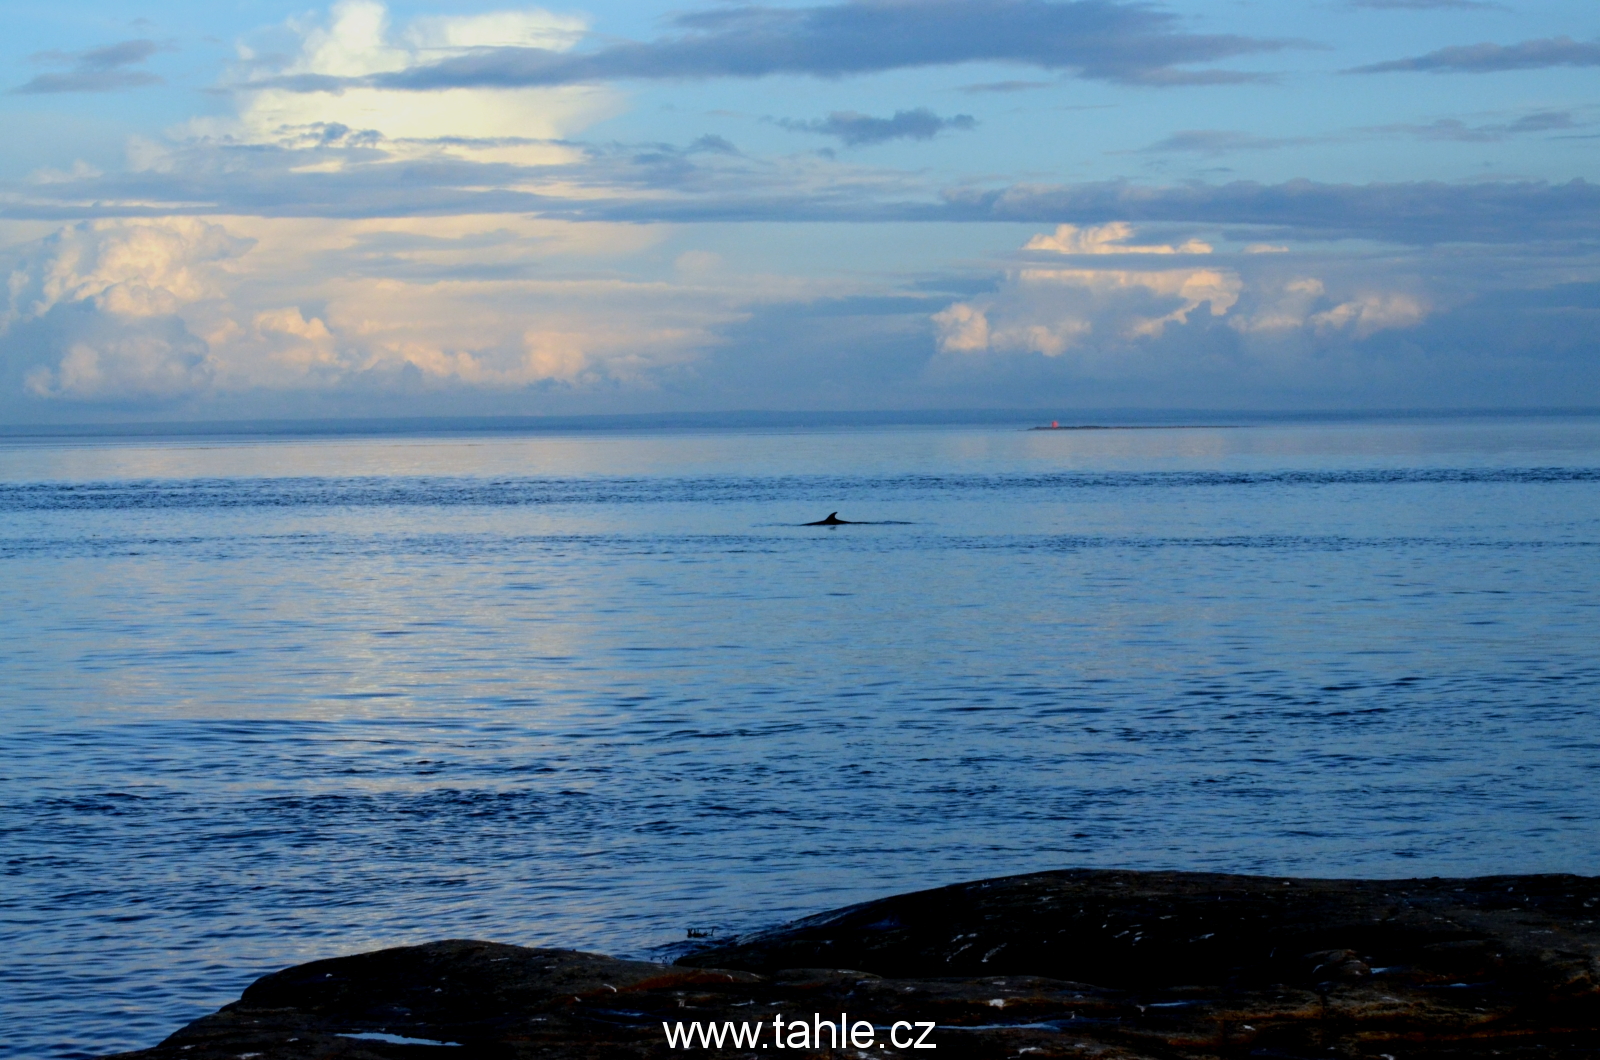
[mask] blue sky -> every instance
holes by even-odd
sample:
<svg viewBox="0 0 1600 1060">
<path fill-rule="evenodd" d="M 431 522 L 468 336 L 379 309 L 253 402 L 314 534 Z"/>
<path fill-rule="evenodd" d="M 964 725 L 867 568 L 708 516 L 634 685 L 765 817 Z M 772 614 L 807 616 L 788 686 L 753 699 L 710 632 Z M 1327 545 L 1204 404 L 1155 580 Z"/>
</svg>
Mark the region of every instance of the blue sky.
<svg viewBox="0 0 1600 1060">
<path fill-rule="evenodd" d="M 236 3 L 5 5 L 0 255 L 11 280 L 0 333 L 0 416 L 13 423 L 45 420 L 951 407 L 1354 408 L 1600 404 L 1600 78 L 1600 8 L 1578 0 L 1234 0 L 952 0 L 662 4 L 611 2 L 552 8 L 357 0 L 307 7 L 243 0 Z"/>
</svg>

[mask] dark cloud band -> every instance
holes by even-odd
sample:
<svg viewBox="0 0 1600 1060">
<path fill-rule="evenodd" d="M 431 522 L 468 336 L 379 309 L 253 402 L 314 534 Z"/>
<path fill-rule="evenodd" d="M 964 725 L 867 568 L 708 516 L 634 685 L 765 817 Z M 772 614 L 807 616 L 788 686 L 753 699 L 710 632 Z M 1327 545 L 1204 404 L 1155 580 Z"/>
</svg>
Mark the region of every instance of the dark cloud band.
<svg viewBox="0 0 1600 1060">
<path fill-rule="evenodd" d="M 1448 47 L 1419 56 L 1377 63 L 1355 68 L 1346 72 L 1363 74 L 1416 71 L 1442 73 L 1483 73 L 1568 66 L 1600 66 L 1600 41 L 1583 42 L 1564 36 L 1524 41 L 1509 45 L 1489 43 Z"/>
<path fill-rule="evenodd" d="M 410 90 L 474 87 L 546 86 L 625 79 L 753 78 L 781 74 L 833 77 L 908 68 L 988 61 L 1068 71 L 1087 78 L 1146 86 L 1251 81 L 1258 75 L 1220 70 L 1186 70 L 1181 67 L 1285 48 L 1293 42 L 1183 32 L 1177 16 L 1144 3 L 1107 0 L 849 0 L 814 7 L 786 8 L 747 5 L 680 16 L 673 23 L 676 35 L 649 42 L 616 44 L 589 52 L 564 52 L 522 47 L 484 48 L 434 64 L 374 77 L 365 83 Z M 343 81 L 320 78 L 287 78 L 273 84 L 299 91 L 335 90 Z"/>
<path fill-rule="evenodd" d="M 890 118 L 880 118 L 854 112 L 832 112 L 827 118 L 808 121 L 782 120 L 777 123 L 790 131 L 810 132 L 835 137 L 848 146 L 869 145 L 899 139 L 927 140 L 947 129 L 968 130 L 976 127 L 976 120 L 970 115 L 961 114 L 945 118 L 925 107 L 898 111 Z"/>
<path fill-rule="evenodd" d="M 1332 184 L 1300 179 L 1272 185 L 1243 181 L 1220 185 L 1151 187 L 1115 182 L 1059 186 L 1016 186 L 1001 191 L 956 193 L 950 197 L 951 208 L 994 220 L 1091 223 L 1105 220 L 1206 222 L 1279 228 L 1287 237 L 1353 237 L 1412 244 L 1467 242 L 1506 243 L 1600 239 L 1600 185 L 1578 179 L 1561 185 L 1534 181 L 1457 184 L 1430 182 Z"/>
<path fill-rule="evenodd" d="M 937 193 L 912 177 L 843 167 L 824 181 L 814 169 L 792 172 L 779 163 L 744 157 L 725 141 L 708 136 L 684 149 L 566 145 L 587 152 L 583 162 L 546 167 L 440 159 L 399 164 L 359 164 L 382 154 L 376 147 L 339 148 L 353 164 L 341 172 L 305 171 L 306 151 L 194 143 L 164 170 L 90 176 L 40 187 L 0 187 L 0 217 L 64 220 L 94 217 L 193 214 L 361 218 L 459 213 L 524 213 L 575 221 L 666 222 L 908 221 L 1065 223 L 1162 222 L 1254 226 L 1277 238 L 1359 238 L 1395 244 L 1475 242 L 1501 245 L 1600 242 L 1600 184 L 1492 181 L 1472 183 L 1419 182 L 1336 184 L 1306 180 L 1155 186 L 1116 181 L 1053 185 L 1019 184 L 997 189 L 960 187 Z M 548 180 L 581 194 L 542 194 L 524 189 Z"/>
<path fill-rule="evenodd" d="M 71 69 L 62 72 L 41 74 L 11 91 L 24 94 L 75 92 L 103 92 L 165 83 L 159 76 L 144 71 L 127 69 L 143 62 L 158 52 L 172 50 L 170 46 L 165 46 L 150 40 L 139 39 L 121 42 L 74 54 L 55 52 L 40 53 L 31 57 L 33 61 L 54 64 L 71 64 Z"/>
</svg>

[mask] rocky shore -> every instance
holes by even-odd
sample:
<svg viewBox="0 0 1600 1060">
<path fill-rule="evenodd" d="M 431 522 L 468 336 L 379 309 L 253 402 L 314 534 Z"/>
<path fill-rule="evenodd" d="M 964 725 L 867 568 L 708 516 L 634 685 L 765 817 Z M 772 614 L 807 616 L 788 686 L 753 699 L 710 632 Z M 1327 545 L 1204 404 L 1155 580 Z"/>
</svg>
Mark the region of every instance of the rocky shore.
<svg viewBox="0 0 1600 1060">
<path fill-rule="evenodd" d="M 477 941 L 447 941 L 312 962 L 263 977 L 233 1004 L 122 1060 L 480 1057 L 619 1058 L 671 1055 L 662 1023 L 760 1025 L 755 1047 L 691 1050 L 717 1056 L 1097 1057 L 1112 1060 L 1202 1058 L 1596 1058 L 1600 1048 L 1600 878 L 1555 875 L 1376 881 L 1071 870 L 979 881 L 860 904 L 702 948 L 667 965 Z M 806 1045 L 792 1044 L 796 1020 L 804 1020 Z M 846 1046 L 834 1028 L 846 1013 Z"/>
</svg>

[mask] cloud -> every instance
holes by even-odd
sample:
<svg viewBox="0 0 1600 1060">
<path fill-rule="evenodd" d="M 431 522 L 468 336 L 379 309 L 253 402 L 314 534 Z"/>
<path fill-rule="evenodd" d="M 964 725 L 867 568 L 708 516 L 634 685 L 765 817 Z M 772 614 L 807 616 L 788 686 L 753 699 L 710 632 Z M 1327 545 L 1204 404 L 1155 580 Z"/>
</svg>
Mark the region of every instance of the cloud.
<svg viewBox="0 0 1600 1060">
<path fill-rule="evenodd" d="M 146 71 L 127 69 L 147 60 L 156 53 L 174 49 L 147 39 L 126 41 L 79 53 L 44 52 L 30 57 L 35 62 L 67 65 L 72 68 L 64 72 L 40 74 L 12 91 L 23 94 L 114 91 L 122 89 L 163 84 L 163 78 Z"/>
<path fill-rule="evenodd" d="M 787 129 L 837 137 L 848 146 L 876 144 L 896 139 L 929 140 L 945 129 L 971 130 L 977 123 L 973 116 L 962 114 L 944 118 L 924 106 L 911 110 L 902 110 L 887 118 L 879 118 L 851 111 L 831 112 L 826 119 L 804 121 L 781 119 L 776 123 Z"/>
<path fill-rule="evenodd" d="M 1292 271 L 1306 266 L 1259 256 L 1234 262 L 1170 267 L 1158 255 L 1094 267 L 1081 260 L 1070 266 L 1045 265 L 1026 259 L 1011 266 L 994 292 L 955 301 L 929 315 L 938 352 L 929 365 L 929 377 L 950 385 L 980 386 L 985 378 L 1054 379 L 1056 385 L 1142 381 L 1173 399 L 1189 381 L 1229 379 L 1241 393 L 1292 379 L 1329 379 L 1376 355 L 1385 336 L 1417 331 L 1434 315 L 1433 302 L 1415 291 L 1416 281 L 1393 273 L 1383 263 L 1322 261 L 1322 277 Z M 1026 252 L 1049 247 L 1077 257 L 1091 247 L 1133 246 L 1134 227 L 1125 223 L 1036 235 L 1022 248 Z"/>
<path fill-rule="evenodd" d="M 0 340 L 0 400 L 152 407 L 291 394 L 339 395 L 362 401 L 384 395 L 649 392 L 662 377 L 697 362 L 716 341 L 714 328 L 736 319 L 751 299 L 804 296 L 805 285 L 744 271 L 727 275 L 708 252 L 680 254 L 672 281 L 625 276 L 605 264 L 635 261 L 663 238 L 663 230 L 610 224 L 570 224 L 491 215 L 353 221 L 171 218 L 84 222 L 68 226 L 33 244 L 13 271 Z"/>
<path fill-rule="evenodd" d="M 938 348 L 943 352 L 975 353 L 988 350 L 991 345 L 990 329 L 985 311 L 968 303 L 955 303 L 930 317 L 938 331 Z"/>
<path fill-rule="evenodd" d="M 248 251 L 251 242 L 231 236 L 222 227 L 192 218 L 175 218 L 160 222 L 130 221 L 91 221 L 63 228 L 42 242 L 30 259 L 11 275 L 8 321 L 42 317 L 60 305 L 92 302 L 97 308 L 126 317 L 146 317 L 170 314 L 180 305 L 219 295 L 220 265 Z"/>
<path fill-rule="evenodd" d="M 959 282 L 944 274 L 906 287 L 904 296 L 765 301 L 716 331 L 720 339 L 702 362 L 659 393 L 700 408 L 1039 407 L 1339 408 L 1579 404 L 1600 393 L 1600 366 L 1594 337 L 1600 320 L 1600 285 L 1552 282 L 1576 268 L 1594 276 L 1593 261 L 1452 248 L 1435 252 L 1238 256 L 1216 253 L 1214 262 L 1181 261 L 1238 281 L 1237 301 L 1219 317 L 1202 301 L 1183 321 L 1171 320 L 1145 334 L 1130 334 L 1128 325 L 1163 317 L 1193 300 L 1140 285 L 1115 286 L 1105 277 L 1094 290 L 1070 277 L 1024 284 L 1019 272 L 1039 264 L 1029 251 L 1012 258 L 1001 275 L 971 273 Z M 1180 258 L 1134 256 L 1070 260 L 1074 270 L 1115 273 L 1179 271 Z M 1493 270 L 1503 290 L 1485 290 L 1485 269 Z M 1133 243 L 1162 243 L 1137 229 Z"/>
<path fill-rule="evenodd" d="M 708 153 L 728 155 L 738 155 L 739 151 L 735 145 L 723 137 L 712 134 L 706 134 L 699 137 L 684 149 L 684 154 Z"/>
<path fill-rule="evenodd" d="M 204 341 L 188 331 L 180 321 L 169 317 L 119 324 L 100 316 L 80 319 L 61 336 L 63 348 L 57 363 L 35 365 L 25 375 L 26 390 L 35 397 L 122 404 L 133 401 L 182 397 L 208 388 L 215 370 Z"/>
<path fill-rule="evenodd" d="M 1282 49 L 1292 42 L 1182 31 L 1179 18 L 1145 3 L 1105 0 L 850 0 L 809 7 L 736 6 L 682 15 L 672 20 L 678 35 L 650 42 L 615 43 L 592 51 L 560 51 L 544 46 L 482 47 L 465 54 L 398 70 L 371 73 L 366 83 L 421 91 L 463 87 L 557 86 L 627 79 L 751 78 L 782 74 L 830 77 L 972 62 L 1005 62 L 1071 72 L 1085 78 L 1140 85 L 1190 85 L 1258 80 L 1257 75 L 1223 70 L 1187 70 L 1182 67 Z M 331 82 L 285 80 L 284 88 L 328 88 Z"/>
<path fill-rule="evenodd" d="M 1046 251 L 1070 255 L 1147 254 L 1163 255 L 1178 254 L 1211 254 L 1213 246 L 1196 239 L 1191 239 L 1180 245 L 1160 244 L 1135 244 L 1127 242 L 1135 235 L 1133 226 L 1125 222 L 1114 222 L 1109 224 L 1084 228 L 1069 224 L 1059 225 L 1053 234 L 1034 235 L 1024 246 L 1025 251 Z"/>
<path fill-rule="evenodd" d="M 1570 112 L 1542 111 L 1525 115 L 1513 121 L 1478 125 L 1470 125 L 1457 119 L 1441 119 L 1425 124 L 1401 124 L 1377 127 L 1367 131 L 1381 133 L 1399 133 L 1424 141 L 1499 142 L 1514 136 L 1584 127 L 1587 123 L 1578 123 Z"/>
<path fill-rule="evenodd" d="M 1213 316 L 1224 316 L 1237 302 L 1243 284 L 1232 270 L 1209 268 L 1136 269 L 1059 267 L 1030 264 L 1010 270 L 998 294 L 984 300 L 956 302 L 932 316 L 940 352 L 958 354 L 1031 352 L 1053 358 L 1090 343 L 1103 347 L 1161 336 L 1169 325 L 1187 323 L 1191 314 L 1205 304 Z M 1193 240 L 1181 246 L 1129 243 L 1136 232 L 1130 224 L 1119 222 L 1085 229 L 1063 224 L 1052 234 L 1036 234 L 1022 249 L 1077 256 L 1209 254 L 1212 246 Z"/>
<path fill-rule="evenodd" d="M 38 397 L 101 401 L 172 397 L 208 387 L 216 368 L 206 342 L 192 332 L 179 310 L 219 296 L 228 263 L 249 249 L 251 241 L 235 238 L 219 226 L 190 218 L 178 218 L 163 222 L 91 221 L 64 228 L 42 242 L 10 277 L 10 299 L 0 336 L 14 368 L 23 372 L 27 390 Z"/>
<path fill-rule="evenodd" d="M 618 220 L 786 219 L 868 216 L 892 196 L 928 196 L 924 179 L 893 170 L 839 164 L 813 156 L 766 159 L 744 156 L 724 138 L 705 134 L 686 145 L 575 142 L 512 138 L 392 140 L 373 130 L 356 131 L 340 123 L 313 123 L 279 130 L 276 141 L 251 142 L 224 135 L 195 137 L 174 143 L 132 140 L 130 169 L 111 173 L 50 173 L 48 184 L 31 182 L 0 190 L 0 216 L 61 219 L 106 216 L 238 213 L 271 216 L 365 217 L 451 214 L 532 213 L 575 220 L 604 221 L 615 210 Z M 662 217 L 633 217 L 634 208 L 663 213 Z"/>
<path fill-rule="evenodd" d="M 1508 45 L 1489 43 L 1447 47 L 1424 55 L 1376 63 L 1354 68 L 1345 72 L 1365 74 L 1407 71 L 1483 73 L 1568 66 L 1600 66 L 1600 41 L 1581 42 L 1567 36 L 1530 40 Z"/>
<path fill-rule="evenodd" d="M 945 192 L 951 215 L 997 220 L 1096 223 L 1118 216 L 1137 222 L 1201 222 L 1262 226 L 1274 232 L 1306 238 L 1358 237 L 1396 243 L 1423 244 L 1454 242 L 1514 243 L 1600 239 L 1600 186 L 1578 179 L 1560 185 L 1534 181 L 1457 183 L 1419 182 L 1332 184 L 1301 179 L 1275 184 L 1241 181 L 1218 185 L 1147 186 L 1121 181 L 1060 185 L 1016 185 L 1000 190 L 954 189 Z"/>
<path fill-rule="evenodd" d="M 230 88 L 241 104 L 236 118 L 193 120 L 187 130 L 193 136 L 231 143 L 275 144 L 286 147 L 356 146 L 346 136 L 364 137 L 369 145 L 386 140 L 386 157 L 415 158 L 448 155 L 488 162 L 549 162 L 566 156 L 547 142 L 614 113 L 619 103 L 613 92 L 582 86 L 542 88 L 459 87 L 423 94 L 396 91 L 368 83 L 374 77 L 498 48 L 533 48 L 556 55 L 580 40 L 587 26 L 583 19 L 534 9 L 480 15 L 418 18 L 402 26 L 393 26 L 387 6 L 377 0 L 342 0 L 332 6 L 325 21 L 290 23 L 299 45 L 288 57 L 270 63 L 247 47 L 241 49 L 240 76 Z"/>
<path fill-rule="evenodd" d="M 61 221 L 112 216 L 225 215 L 348 218 L 450 215 L 527 214 L 564 221 L 633 223 L 873 221 L 1100 225 L 1114 221 L 1252 226 L 1252 242 L 1358 238 L 1393 244 L 1486 243 L 1509 245 L 1600 239 L 1600 187 L 1588 181 L 1413 181 L 1342 184 L 1312 181 L 1157 184 L 1124 180 L 997 186 L 976 182 L 940 188 L 927 174 L 841 162 L 809 154 L 764 158 L 730 152 L 726 141 L 701 139 L 685 146 L 500 138 L 397 141 L 338 123 L 313 124 L 281 131 L 276 142 L 251 142 L 220 135 L 162 144 L 133 140 L 131 168 L 118 172 L 51 173 L 48 183 L 16 183 L 0 188 L 0 218 Z M 1499 123 L 1509 132 L 1559 120 L 1536 116 Z"/>
<path fill-rule="evenodd" d="M 1597 295 L 1558 289 L 1561 278 L 1595 275 L 1593 250 L 1489 247 L 1342 253 L 1229 253 L 1216 238 L 1156 232 L 1131 223 L 1040 227 L 994 272 L 932 273 L 904 285 L 846 267 L 860 241 L 893 245 L 902 230 L 889 224 L 863 236 L 852 226 L 807 226 L 808 255 L 845 263 L 813 278 L 763 274 L 748 246 L 701 242 L 696 229 L 487 215 L 365 219 L 169 218 L 70 225 L 29 248 L 16 272 L 10 327 L 0 338 L 0 400 L 10 413 L 87 403 L 135 415 L 175 408 L 206 415 L 497 413 L 678 407 L 868 407 L 1062 401 L 1101 404 L 1277 401 L 1292 406 L 1332 400 L 1493 402 L 1501 392 L 1483 379 L 1515 379 L 1519 394 L 1569 395 L 1600 381 L 1593 358 Z M 926 244 L 911 240 L 906 251 L 921 261 Z M 793 268 L 792 242 L 774 256 Z"/>
<path fill-rule="evenodd" d="M 1173 133 L 1165 139 L 1141 149 L 1138 153 L 1195 153 L 1212 156 L 1239 151 L 1268 150 L 1316 142 L 1309 138 L 1277 138 L 1259 137 L 1238 131 L 1216 130 L 1187 130 Z"/>
<path fill-rule="evenodd" d="M 1233 315 L 1227 323 L 1238 332 L 1270 335 L 1302 330 L 1321 304 L 1325 304 L 1326 287 L 1321 280 L 1311 277 L 1295 276 L 1259 292 L 1250 309 Z"/>
<path fill-rule="evenodd" d="M 968 94 L 1007 93 L 1032 90 L 1056 86 L 1060 82 L 1050 81 L 1018 80 L 1005 80 L 1005 81 L 978 83 L 960 86 L 958 90 Z"/>
<path fill-rule="evenodd" d="M 1399 134 L 1422 140 L 1492 142 L 1520 135 L 1584 127 L 1569 111 L 1541 111 L 1524 115 L 1514 121 L 1471 125 L 1459 119 L 1441 119 L 1428 123 L 1397 124 L 1359 129 L 1340 134 L 1312 137 L 1274 138 L 1227 130 L 1191 130 L 1175 132 L 1166 138 L 1136 151 L 1111 152 L 1118 154 L 1192 153 L 1212 157 L 1235 152 L 1267 150 L 1321 143 L 1332 143 Z"/>
<path fill-rule="evenodd" d="M 1409 292 L 1365 290 L 1339 302 L 1329 299 L 1324 281 L 1308 277 L 1293 277 L 1273 291 L 1271 281 L 1265 283 L 1251 310 L 1231 317 L 1227 323 L 1240 333 L 1275 335 L 1306 330 L 1318 337 L 1343 335 L 1363 340 L 1381 331 L 1416 328 L 1429 316 L 1432 307 L 1423 299 Z"/>
<path fill-rule="evenodd" d="M 1360 8 L 1386 10 L 1482 9 L 1503 9 L 1503 5 L 1482 0 L 1347 0 L 1347 7 Z"/>
<path fill-rule="evenodd" d="M 1417 327 L 1429 313 L 1428 306 L 1418 298 L 1402 293 L 1387 292 L 1383 293 L 1366 293 L 1311 316 L 1308 322 L 1320 333 L 1347 329 L 1358 338 L 1365 338 L 1383 330 Z"/>
</svg>

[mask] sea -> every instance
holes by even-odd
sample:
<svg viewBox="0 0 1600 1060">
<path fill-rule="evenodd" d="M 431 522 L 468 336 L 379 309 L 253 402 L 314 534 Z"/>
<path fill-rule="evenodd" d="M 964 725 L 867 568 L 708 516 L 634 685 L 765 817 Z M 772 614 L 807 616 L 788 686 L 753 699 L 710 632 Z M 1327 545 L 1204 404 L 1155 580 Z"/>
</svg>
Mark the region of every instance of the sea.
<svg viewBox="0 0 1600 1060">
<path fill-rule="evenodd" d="M 721 937 L 867 899 L 996 875 L 1078 866 L 1372 878 L 1600 870 L 1600 416 L 1552 415 L 1249 418 L 1091 430 L 1030 430 L 1022 423 L 773 425 L 30 437 L 0 438 L 0 1057 L 74 1058 L 151 1045 L 271 971 L 313 959 L 444 938 L 475 938 L 668 960 L 694 931 Z M 834 511 L 847 525 L 806 526 Z"/>
</svg>

